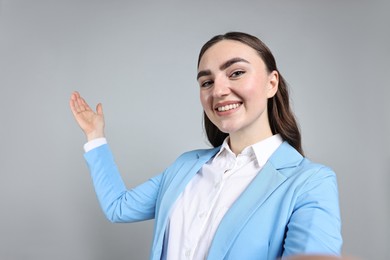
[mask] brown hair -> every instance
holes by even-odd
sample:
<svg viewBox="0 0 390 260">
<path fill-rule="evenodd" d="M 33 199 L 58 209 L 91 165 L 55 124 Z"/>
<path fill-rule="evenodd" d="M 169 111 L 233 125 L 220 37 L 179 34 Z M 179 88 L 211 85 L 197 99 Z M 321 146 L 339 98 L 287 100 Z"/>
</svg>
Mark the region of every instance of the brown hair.
<svg viewBox="0 0 390 260">
<path fill-rule="evenodd" d="M 233 40 L 243 43 L 257 51 L 257 52 L 265 64 L 268 72 L 277 71 L 279 74 L 279 80 L 278 91 L 273 97 L 268 99 L 268 116 L 271 129 L 273 134 L 280 134 L 282 138 L 295 148 L 300 154 L 304 155 L 301 143 L 301 135 L 294 115 L 289 104 L 289 96 L 287 84 L 277 68 L 275 59 L 268 47 L 259 39 L 251 35 L 240 32 L 229 32 L 223 35 L 217 35 L 204 44 L 200 51 L 198 59 L 198 67 L 203 54 L 213 45 L 223 40 Z M 228 134 L 221 131 L 212 123 L 204 112 L 204 125 L 207 137 L 211 145 L 215 147 L 221 145 Z"/>
</svg>

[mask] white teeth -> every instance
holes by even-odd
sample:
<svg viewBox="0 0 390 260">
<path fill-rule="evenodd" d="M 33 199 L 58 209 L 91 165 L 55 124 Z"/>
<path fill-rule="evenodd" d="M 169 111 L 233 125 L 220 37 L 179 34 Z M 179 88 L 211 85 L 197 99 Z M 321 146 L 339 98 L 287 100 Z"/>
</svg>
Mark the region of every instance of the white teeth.
<svg viewBox="0 0 390 260">
<path fill-rule="evenodd" d="M 220 112 L 227 111 L 233 109 L 234 109 L 240 106 L 240 104 L 239 103 L 235 103 L 235 104 L 226 105 L 226 106 L 219 107 L 216 109 Z"/>
</svg>

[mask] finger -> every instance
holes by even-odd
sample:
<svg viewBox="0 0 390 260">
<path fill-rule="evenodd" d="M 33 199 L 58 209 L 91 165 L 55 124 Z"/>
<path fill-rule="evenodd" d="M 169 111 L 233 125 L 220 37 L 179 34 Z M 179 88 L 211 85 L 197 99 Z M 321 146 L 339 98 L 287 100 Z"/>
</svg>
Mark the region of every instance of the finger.
<svg viewBox="0 0 390 260">
<path fill-rule="evenodd" d="M 80 108 L 84 109 L 85 110 L 91 110 L 91 109 L 85 100 L 81 97 L 78 99 L 80 103 Z"/>
<path fill-rule="evenodd" d="M 78 95 L 74 95 L 73 103 L 75 111 L 75 112 L 79 113 L 83 111 L 84 111 L 84 110 L 81 103 L 80 98 Z"/>
<path fill-rule="evenodd" d="M 77 96 L 75 92 L 73 94 L 72 92 L 71 98 L 69 102 L 71 110 L 74 115 L 77 113 L 77 106 L 76 108 L 77 100 Z"/>
<path fill-rule="evenodd" d="M 79 92 L 75 91 L 71 94 L 71 99 L 75 101 L 77 101 L 78 98 L 80 98 L 80 96 Z"/>
<path fill-rule="evenodd" d="M 101 103 L 99 103 L 96 108 L 96 111 L 98 115 L 103 115 L 103 108 Z"/>
<path fill-rule="evenodd" d="M 72 98 L 73 97 L 75 98 L 80 97 L 80 95 L 78 91 L 74 91 L 72 94 Z"/>
<path fill-rule="evenodd" d="M 81 112 L 87 111 L 91 110 L 89 106 L 83 98 L 78 94 L 76 94 L 76 98 L 75 103 L 76 111 L 80 113 Z"/>
</svg>

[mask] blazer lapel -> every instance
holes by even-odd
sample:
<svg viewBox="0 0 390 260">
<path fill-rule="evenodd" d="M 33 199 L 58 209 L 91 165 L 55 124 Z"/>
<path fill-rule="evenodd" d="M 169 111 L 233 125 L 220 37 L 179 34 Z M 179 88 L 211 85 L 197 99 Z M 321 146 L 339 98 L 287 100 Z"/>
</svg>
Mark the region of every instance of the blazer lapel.
<svg viewBox="0 0 390 260">
<path fill-rule="evenodd" d="M 208 254 L 208 259 L 223 259 L 231 246 L 234 240 L 251 216 L 264 202 L 272 193 L 276 189 L 288 178 L 278 170 L 287 167 L 294 167 L 302 160 L 302 156 L 285 141 L 275 152 L 264 166 L 263 168 L 228 211 L 220 223 L 215 235 Z"/>
<path fill-rule="evenodd" d="M 170 211 L 175 202 L 190 181 L 205 163 L 213 156 L 219 151 L 219 147 L 213 149 L 207 150 L 197 154 L 197 157 L 191 160 L 185 161 L 183 165 L 175 176 L 175 177 L 170 180 L 170 184 L 165 187 L 167 187 L 161 200 L 161 203 L 159 203 L 156 214 L 159 218 L 156 218 L 155 231 L 155 236 L 153 244 L 153 248 L 155 249 L 154 255 L 160 255 L 161 251 L 157 249 L 162 249 L 164 235 Z"/>
</svg>

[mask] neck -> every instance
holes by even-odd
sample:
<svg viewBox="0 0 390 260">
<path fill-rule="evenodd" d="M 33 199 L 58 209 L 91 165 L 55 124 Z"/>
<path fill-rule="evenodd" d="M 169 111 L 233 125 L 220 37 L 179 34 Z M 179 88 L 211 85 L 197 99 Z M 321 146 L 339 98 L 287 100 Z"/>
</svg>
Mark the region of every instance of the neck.
<svg viewBox="0 0 390 260">
<path fill-rule="evenodd" d="M 239 154 L 247 147 L 263 140 L 272 136 L 272 132 L 270 128 L 267 128 L 267 129 L 263 131 L 256 134 L 250 134 L 252 135 L 237 133 L 231 133 L 229 136 L 229 144 L 230 148 L 235 155 Z"/>
</svg>

